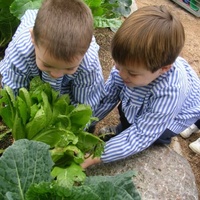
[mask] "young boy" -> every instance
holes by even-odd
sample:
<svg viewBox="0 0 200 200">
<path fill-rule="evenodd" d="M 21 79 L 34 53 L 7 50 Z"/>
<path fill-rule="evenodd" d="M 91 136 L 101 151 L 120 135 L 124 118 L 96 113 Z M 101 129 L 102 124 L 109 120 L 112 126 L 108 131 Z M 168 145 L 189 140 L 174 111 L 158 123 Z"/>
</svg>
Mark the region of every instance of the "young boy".
<svg viewBox="0 0 200 200">
<path fill-rule="evenodd" d="M 193 124 L 182 132 L 179 134 L 184 138 L 189 138 L 192 134 L 200 131 L 200 119 L 198 120 Z M 189 144 L 190 149 L 194 152 L 198 154 L 200 154 L 200 136 L 198 139 L 193 142 Z"/>
<path fill-rule="evenodd" d="M 98 54 L 99 47 L 95 41 L 93 34 L 93 17 L 91 11 L 87 5 L 80 0 L 45 0 L 39 10 L 28 10 L 22 18 L 20 24 L 6 50 L 4 59 L 0 63 L 0 72 L 3 77 L 2 80 L 2 86 L 8 85 L 13 89 L 16 95 L 20 87 L 28 87 L 31 79 L 35 76 L 41 75 L 42 80 L 49 83 L 55 90 L 60 91 L 60 94 L 68 93 L 70 96 L 72 104 L 90 104 L 95 114 L 96 106 L 100 100 L 101 96 L 104 91 L 104 81 L 99 59 Z"/>
<path fill-rule="evenodd" d="M 144 150 L 154 143 L 169 144 L 172 137 L 177 135 L 200 117 L 200 82 L 198 76 L 185 60 L 178 56 L 183 48 L 185 39 L 184 29 L 178 18 L 174 16 L 163 6 L 147 6 L 139 9 L 128 17 L 113 37 L 111 45 L 112 56 L 115 62 L 115 66 L 111 71 L 110 75 L 106 83 L 107 96 L 103 99 L 96 115 L 101 119 L 106 116 L 119 102 L 120 123 L 114 130 L 116 135 L 106 142 L 104 152 L 100 158 L 102 159 L 89 157 L 81 166 L 85 168 L 101 161 L 106 163 L 122 159 L 140 152 Z"/>
</svg>

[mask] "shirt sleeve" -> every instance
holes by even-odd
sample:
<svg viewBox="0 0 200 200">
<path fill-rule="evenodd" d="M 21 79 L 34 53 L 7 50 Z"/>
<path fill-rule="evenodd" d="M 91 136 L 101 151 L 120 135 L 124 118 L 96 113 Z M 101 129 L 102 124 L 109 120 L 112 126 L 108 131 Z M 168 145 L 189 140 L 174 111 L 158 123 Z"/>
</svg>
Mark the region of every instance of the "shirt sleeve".
<svg viewBox="0 0 200 200">
<path fill-rule="evenodd" d="M 114 67 L 113 67 L 108 78 L 108 79 L 105 84 L 105 92 L 103 97 L 100 102 L 100 103 L 97 108 L 96 114 L 96 118 L 97 117 L 101 120 L 106 116 L 107 116 L 112 109 L 120 102 L 120 92 L 123 86 L 123 83 L 120 77 L 119 78 L 118 70 Z"/>
<path fill-rule="evenodd" d="M 150 97 L 148 107 L 142 111 L 141 110 L 139 115 L 135 117 L 134 123 L 128 128 L 122 132 L 118 135 L 112 138 L 106 142 L 105 148 L 101 158 L 103 162 L 111 162 L 116 160 L 123 159 L 129 156 L 140 152 L 147 148 L 158 139 L 171 122 L 171 119 L 175 119 L 176 116 L 180 109 L 181 105 L 184 100 L 181 97 L 181 93 L 179 87 L 167 87 L 169 88 L 164 88 L 155 92 L 152 92 L 151 99 Z"/>
<path fill-rule="evenodd" d="M 69 91 L 71 102 L 71 103 L 75 105 L 79 103 L 84 104 L 90 105 L 91 106 L 93 111 L 93 115 L 95 115 L 96 110 L 101 98 L 105 92 L 104 84 L 104 80 L 101 69 L 100 63 L 98 58 L 95 58 L 91 64 L 90 62 L 90 68 L 92 68 L 88 70 L 84 69 L 80 69 L 80 70 L 77 74 L 72 82 L 70 89 L 69 87 Z"/>
</svg>

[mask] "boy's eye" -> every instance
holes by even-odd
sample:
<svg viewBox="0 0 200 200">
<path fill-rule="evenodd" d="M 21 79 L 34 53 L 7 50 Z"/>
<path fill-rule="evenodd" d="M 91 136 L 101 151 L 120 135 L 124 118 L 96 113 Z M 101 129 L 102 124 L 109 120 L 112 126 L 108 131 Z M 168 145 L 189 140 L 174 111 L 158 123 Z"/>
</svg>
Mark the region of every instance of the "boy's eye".
<svg viewBox="0 0 200 200">
<path fill-rule="evenodd" d="M 129 75 L 132 76 L 137 76 L 137 74 L 134 74 L 129 72 Z"/>
<path fill-rule="evenodd" d="M 68 69 L 64 69 L 67 71 L 72 71 L 76 68 L 66 68 Z"/>
<path fill-rule="evenodd" d="M 47 68 L 51 68 L 51 67 L 45 64 L 42 65 Z"/>
</svg>

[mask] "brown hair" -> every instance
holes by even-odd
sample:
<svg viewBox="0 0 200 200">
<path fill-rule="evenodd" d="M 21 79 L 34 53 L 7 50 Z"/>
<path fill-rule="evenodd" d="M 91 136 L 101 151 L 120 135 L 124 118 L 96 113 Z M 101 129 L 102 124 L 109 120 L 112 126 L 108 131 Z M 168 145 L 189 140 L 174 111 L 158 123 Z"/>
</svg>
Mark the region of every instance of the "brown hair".
<svg viewBox="0 0 200 200">
<path fill-rule="evenodd" d="M 167 10 L 165 6 L 148 6 L 139 9 L 131 14 L 123 23 L 114 36 L 112 40 L 111 47 L 112 56 L 116 63 L 123 65 L 130 66 L 134 64 L 140 63 L 145 64 L 147 70 L 154 72 L 160 68 L 172 64 L 180 53 L 184 45 L 185 37 L 184 29 L 182 24 L 178 18 L 173 15 Z"/>
<path fill-rule="evenodd" d="M 41 45 L 45 47 L 49 54 L 53 56 L 54 58 L 63 60 L 68 62 L 72 61 L 78 55 L 83 56 L 86 52 L 89 47 L 90 43 L 92 39 L 93 31 L 93 17 L 90 9 L 83 1 L 79 0 L 45 0 L 42 5 L 38 12 L 33 30 L 34 40 L 37 45 Z"/>
</svg>

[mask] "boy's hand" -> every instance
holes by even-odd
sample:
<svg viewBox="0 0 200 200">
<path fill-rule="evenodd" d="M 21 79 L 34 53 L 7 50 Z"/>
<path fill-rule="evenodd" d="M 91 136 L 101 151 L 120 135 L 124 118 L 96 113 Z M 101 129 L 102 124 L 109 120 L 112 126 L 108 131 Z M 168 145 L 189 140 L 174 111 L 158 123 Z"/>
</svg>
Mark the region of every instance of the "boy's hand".
<svg viewBox="0 0 200 200">
<path fill-rule="evenodd" d="M 81 166 L 84 170 L 85 169 L 88 167 L 92 165 L 97 164 L 101 162 L 101 159 L 96 157 L 94 158 L 92 158 L 92 154 L 89 158 L 86 154 L 85 158 L 86 157 L 85 161 L 81 164 Z"/>
</svg>

